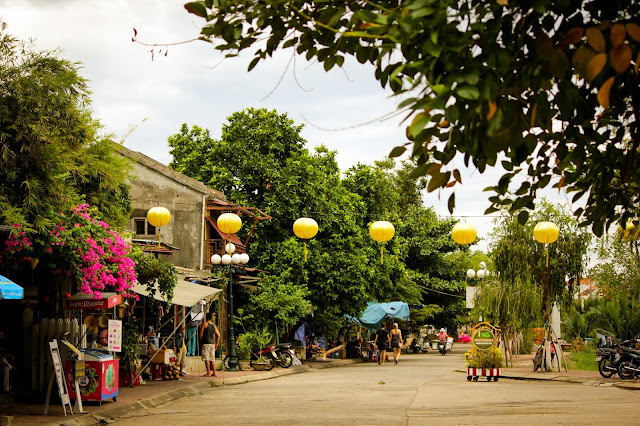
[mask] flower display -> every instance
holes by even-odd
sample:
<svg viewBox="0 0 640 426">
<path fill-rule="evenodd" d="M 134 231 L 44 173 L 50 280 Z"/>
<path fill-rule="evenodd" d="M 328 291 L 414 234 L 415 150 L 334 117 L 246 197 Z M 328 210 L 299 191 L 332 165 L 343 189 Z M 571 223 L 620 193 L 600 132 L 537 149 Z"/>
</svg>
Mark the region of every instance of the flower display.
<svg viewBox="0 0 640 426">
<path fill-rule="evenodd" d="M 494 346 L 486 350 L 480 350 L 474 347 L 465 353 L 465 360 L 467 367 L 487 369 L 493 369 L 502 367 L 503 363 L 503 356 L 501 350 L 495 346 Z"/>
<path fill-rule="evenodd" d="M 119 233 L 111 230 L 105 222 L 93 217 L 88 204 L 80 204 L 51 218 L 55 224 L 48 234 L 30 234 L 15 228 L 5 242 L 6 252 L 17 253 L 46 257 L 56 270 L 61 269 L 75 280 L 80 291 L 86 294 L 92 294 L 96 299 L 101 297 L 103 291 L 115 291 L 127 296 L 138 297 L 129 291 L 136 281 L 135 264 L 129 256 L 131 249 L 128 243 L 123 240 Z"/>
</svg>

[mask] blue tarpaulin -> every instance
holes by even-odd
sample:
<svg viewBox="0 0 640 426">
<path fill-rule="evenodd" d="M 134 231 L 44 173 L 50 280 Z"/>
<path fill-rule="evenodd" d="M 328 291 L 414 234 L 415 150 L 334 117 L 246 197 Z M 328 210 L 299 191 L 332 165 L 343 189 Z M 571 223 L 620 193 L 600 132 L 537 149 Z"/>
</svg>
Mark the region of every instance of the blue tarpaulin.
<svg viewBox="0 0 640 426">
<path fill-rule="evenodd" d="M 12 299 L 23 299 L 24 295 L 24 291 L 22 287 L 19 286 L 5 277 L 0 274 L 0 300 L 5 299 L 5 300 Z"/>
<path fill-rule="evenodd" d="M 375 301 L 373 302 L 369 302 L 365 310 L 359 318 L 355 318 L 347 316 L 349 319 L 358 323 L 364 327 L 370 330 L 379 328 L 381 323 L 387 318 L 393 318 L 403 320 L 409 319 L 409 305 L 404 302 L 379 303 Z"/>
</svg>

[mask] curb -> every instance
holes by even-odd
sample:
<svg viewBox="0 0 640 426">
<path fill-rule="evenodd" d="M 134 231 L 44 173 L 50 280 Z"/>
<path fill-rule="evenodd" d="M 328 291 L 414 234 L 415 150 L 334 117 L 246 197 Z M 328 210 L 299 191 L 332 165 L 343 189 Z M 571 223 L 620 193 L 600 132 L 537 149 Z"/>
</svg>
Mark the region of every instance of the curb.
<svg viewBox="0 0 640 426">
<path fill-rule="evenodd" d="M 308 361 L 301 365 L 285 369 L 246 376 L 241 376 L 229 378 L 221 378 L 191 385 L 187 385 L 144 399 L 129 403 L 123 406 L 99 410 L 85 416 L 67 420 L 57 421 L 49 425 L 72 426 L 91 426 L 112 423 L 113 419 L 117 419 L 133 412 L 148 409 L 186 397 L 201 394 L 208 389 L 213 388 L 271 379 L 283 376 L 302 373 L 317 369 L 340 367 L 362 362 L 358 359 L 344 360 L 338 364 Z"/>
</svg>

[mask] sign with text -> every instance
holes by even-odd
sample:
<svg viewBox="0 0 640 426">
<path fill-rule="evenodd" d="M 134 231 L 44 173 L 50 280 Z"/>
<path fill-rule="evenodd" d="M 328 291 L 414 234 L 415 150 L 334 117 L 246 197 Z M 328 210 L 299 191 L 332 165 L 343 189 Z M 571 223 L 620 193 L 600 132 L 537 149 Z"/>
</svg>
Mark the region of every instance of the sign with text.
<svg viewBox="0 0 640 426">
<path fill-rule="evenodd" d="M 108 351 L 117 352 L 121 352 L 122 348 L 122 321 L 118 320 L 108 320 Z"/>
<path fill-rule="evenodd" d="M 472 344 L 474 347 L 480 350 L 487 350 L 491 348 L 496 345 L 496 337 L 499 330 L 495 327 L 489 323 L 483 322 L 484 323 L 477 324 L 472 330 L 471 336 Z"/>
</svg>

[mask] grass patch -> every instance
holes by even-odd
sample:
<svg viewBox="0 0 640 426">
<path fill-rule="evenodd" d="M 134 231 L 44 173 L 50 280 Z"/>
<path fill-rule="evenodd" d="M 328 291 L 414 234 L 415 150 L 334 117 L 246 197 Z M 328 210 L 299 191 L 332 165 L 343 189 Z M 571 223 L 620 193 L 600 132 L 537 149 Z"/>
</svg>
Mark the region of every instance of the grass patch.
<svg viewBox="0 0 640 426">
<path fill-rule="evenodd" d="M 578 352 L 569 352 L 565 358 L 567 362 L 567 368 L 573 370 L 598 371 L 598 366 L 596 360 L 595 349 L 587 348 L 583 350 Z"/>
</svg>

